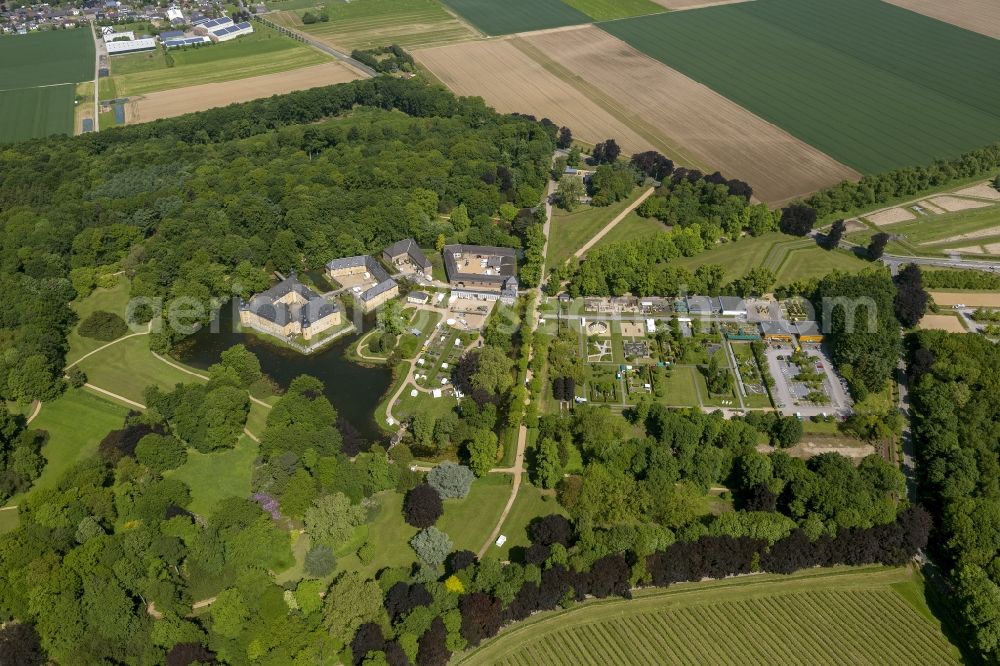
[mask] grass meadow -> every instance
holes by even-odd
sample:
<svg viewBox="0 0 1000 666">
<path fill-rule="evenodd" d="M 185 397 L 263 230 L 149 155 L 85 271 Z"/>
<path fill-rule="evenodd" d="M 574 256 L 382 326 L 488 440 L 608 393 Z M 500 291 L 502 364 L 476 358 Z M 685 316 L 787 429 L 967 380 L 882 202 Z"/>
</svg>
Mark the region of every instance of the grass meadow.
<svg viewBox="0 0 1000 666">
<path fill-rule="evenodd" d="M 411 49 L 441 45 L 476 38 L 473 31 L 445 9 L 439 0 L 357 0 L 349 3 L 337 2 L 318 3 L 329 16 L 329 21 L 304 25 L 301 19 L 304 11 L 285 11 L 268 17 L 280 25 L 301 31 L 339 48 L 346 50 L 386 46 L 392 43 Z"/>
<path fill-rule="evenodd" d="M 199 381 L 196 377 L 170 366 L 152 355 L 149 348 L 148 336 L 136 336 L 119 342 L 83 360 L 78 366 L 85 372 L 90 383 L 136 402 L 144 403 L 143 391 L 147 386 L 154 385 L 169 391 L 178 383 L 189 383 Z"/>
<path fill-rule="evenodd" d="M 993 64 L 1000 59 L 1000 42 L 876 0 L 759 0 L 744 3 L 602 23 L 602 29 L 709 87 L 847 165 L 868 173 L 928 162 L 989 144 L 1000 137 L 1000 84 Z"/>
<path fill-rule="evenodd" d="M 457 657 L 455 664 L 515 666 L 544 663 L 550 666 L 604 664 L 892 664 L 912 666 L 962 664 L 958 650 L 948 642 L 926 604 L 921 582 L 909 569 L 872 567 L 848 568 L 810 570 L 790 576 L 760 575 L 637 591 L 633 600 L 611 599 L 589 601 L 566 610 L 538 614 L 502 632 L 475 651 Z"/>
<path fill-rule="evenodd" d="M 187 462 L 179 468 L 165 472 L 164 476 L 182 481 L 188 485 L 191 491 L 191 502 L 188 508 L 197 515 L 206 517 L 213 513 L 221 500 L 231 497 L 249 497 L 251 490 L 251 479 L 254 461 L 257 456 L 259 445 L 243 434 L 233 448 L 207 453 L 203 453 L 189 448 Z"/>
<path fill-rule="evenodd" d="M 569 258 L 598 232 L 631 204 L 644 190 L 637 187 L 632 196 L 606 207 L 592 207 L 588 205 L 581 205 L 571 212 L 554 206 L 550 230 L 546 262 L 549 267 L 560 265 Z M 616 228 L 627 221 L 622 220 Z"/>
<path fill-rule="evenodd" d="M 101 98 L 138 96 L 143 94 L 201 84 L 228 81 L 281 72 L 328 62 L 331 58 L 315 48 L 282 35 L 270 28 L 256 22 L 254 33 L 226 43 L 176 49 L 166 52 L 162 49 L 144 53 L 117 56 L 111 59 L 111 71 L 113 82 L 100 85 Z"/>
<path fill-rule="evenodd" d="M 588 15 L 559 0 L 509 0 L 501 3 L 494 0 L 445 0 L 446 4 L 468 21 L 485 33 L 491 35 L 503 35 L 593 22 Z M 595 0 L 580 0 L 574 4 L 594 7 L 599 6 L 613 7 L 620 3 Z M 630 0 L 626 3 L 630 6 L 634 2 Z"/>
<path fill-rule="evenodd" d="M 647 237 L 652 234 L 667 232 L 668 227 L 655 218 L 645 218 L 632 211 L 595 244 L 595 248 L 614 243 L 632 241 Z"/>
<path fill-rule="evenodd" d="M 777 284 L 785 284 L 798 280 L 823 276 L 835 270 L 854 272 L 872 265 L 843 250 L 828 251 L 819 247 L 813 239 L 790 237 L 779 232 L 771 232 L 757 237 L 745 237 L 736 241 L 720 244 L 709 250 L 693 257 L 679 258 L 672 261 L 673 265 L 693 271 L 699 266 L 705 264 L 720 264 L 725 270 L 725 280 L 729 281 L 745 275 L 752 267 L 763 266 L 775 272 Z"/>
</svg>

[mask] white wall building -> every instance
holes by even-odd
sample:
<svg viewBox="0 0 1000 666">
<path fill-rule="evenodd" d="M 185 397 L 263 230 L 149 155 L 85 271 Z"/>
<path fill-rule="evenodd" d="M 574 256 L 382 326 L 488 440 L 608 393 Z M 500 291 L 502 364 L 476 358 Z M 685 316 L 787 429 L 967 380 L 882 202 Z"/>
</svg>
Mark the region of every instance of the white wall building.
<svg viewBox="0 0 1000 666">
<path fill-rule="evenodd" d="M 117 55 L 152 50 L 156 48 L 156 40 L 153 38 L 144 38 L 140 39 L 135 39 L 120 41 L 112 41 L 107 43 L 106 47 L 109 55 Z"/>
</svg>

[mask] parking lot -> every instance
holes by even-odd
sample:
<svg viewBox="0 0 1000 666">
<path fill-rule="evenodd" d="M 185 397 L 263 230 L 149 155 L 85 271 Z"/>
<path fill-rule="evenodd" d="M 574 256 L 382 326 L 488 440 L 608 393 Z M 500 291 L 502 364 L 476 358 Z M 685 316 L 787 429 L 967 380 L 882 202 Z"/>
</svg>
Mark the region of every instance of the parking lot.
<svg viewBox="0 0 1000 666">
<path fill-rule="evenodd" d="M 836 373 L 828 357 L 821 348 L 803 349 L 804 353 L 814 361 L 811 367 L 822 376 L 821 390 L 828 400 L 827 404 L 816 404 L 803 401 L 812 389 L 796 379 L 800 373 L 798 366 L 788 360 L 795 350 L 791 345 L 768 346 L 766 353 L 769 370 L 775 381 L 774 396 L 778 410 L 785 415 L 800 415 L 804 417 L 826 414 L 831 415 L 846 416 L 850 414 L 852 403 L 848 394 L 845 382 Z"/>
</svg>

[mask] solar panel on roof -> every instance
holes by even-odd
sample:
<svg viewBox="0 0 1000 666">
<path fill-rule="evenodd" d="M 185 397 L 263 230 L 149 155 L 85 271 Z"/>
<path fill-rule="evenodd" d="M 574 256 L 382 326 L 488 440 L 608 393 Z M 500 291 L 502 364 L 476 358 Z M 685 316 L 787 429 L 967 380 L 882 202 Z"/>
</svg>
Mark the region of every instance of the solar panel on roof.
<svg viewBox="0 0 1000 666">
<path fill-rule="evenodd" d="M 251 24 L 248 22 L 242 22 L 244 23 L 237 24 L 236 28 L 237 27 L 241 29 L 245 29 L 250 28 Z"/>
</svg>

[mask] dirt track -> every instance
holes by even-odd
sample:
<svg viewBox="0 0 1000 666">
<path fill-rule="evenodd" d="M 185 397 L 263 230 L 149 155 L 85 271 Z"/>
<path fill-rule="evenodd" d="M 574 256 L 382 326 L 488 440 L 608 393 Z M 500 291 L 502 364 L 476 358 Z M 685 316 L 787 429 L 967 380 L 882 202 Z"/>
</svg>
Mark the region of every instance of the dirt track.
<svg viewBox="0 0 1000 666">
<path fill-rule="evenodd" d="M 348 66 L 338 62 L 331 62 L 301 69 L 226 82 L 199 85 L 153 93 L 135 99 L 126 106 L 126 124 L 135 124 L 184 114 L 294 91 L 352 81 L 360 78 L 360 74 Z"/>
<path fill-rule="evenodd" d="M 950 306 L 958 304 L 963 304 L 970 307 L 1000 307 L 1000 292 L 954 292 L 932 291 L 930 295 L 938 306 Z"/>
<path fill-rule="evenodd" d="M 995 0 L 885 0 L 890 3 L 960 27 L 972 31 L 995 38 L 1000 40 L 1000 4 Z"/>
<path fill-rule="evenodd" d="M 858 179 L 858 173 L 703 85 L 649 57 L 596 27 L 589 26 L 575 30 L 533 35 L 514 43 L 528 45 L 529 54 L 544 63 L 549 59 L 575 77 L 624 107 L 630 125 L 637 128 L 663 152 L 683 163 L 720 171 L 729 177 L 741 178 L 752 184 L 759 198 L 772 203 L 780 203 L 846 179 Z"/>
</svg>

